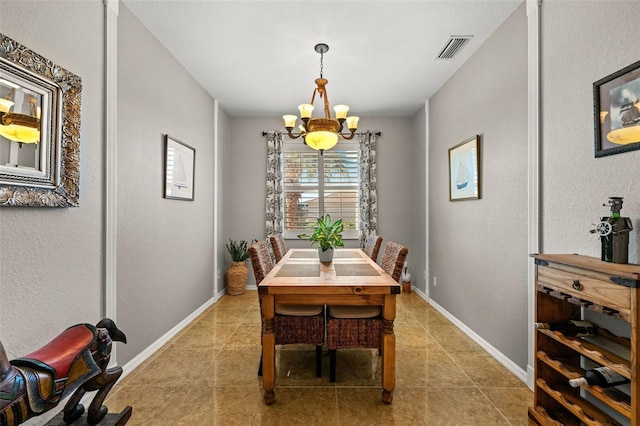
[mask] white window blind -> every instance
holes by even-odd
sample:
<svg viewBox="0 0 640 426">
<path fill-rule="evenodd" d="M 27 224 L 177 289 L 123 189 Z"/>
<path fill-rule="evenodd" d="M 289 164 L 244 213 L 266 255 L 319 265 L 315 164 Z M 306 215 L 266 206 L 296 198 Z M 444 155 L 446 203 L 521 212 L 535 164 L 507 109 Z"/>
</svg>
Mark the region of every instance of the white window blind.
<svg viewBox="0 0 640 426">
<path fill-rule="evenodd" d="M 308 233 L 316 221 L 318 217 L 327 213 L 331 215 L 332 221 L 342 218 L 345 226 L 344 238 L 358 238 L 359 204 L 358 190 L 359 186 L 359 160 L 357 144 L 346 144 L 341 141 L 342 147 L 326 151 L 322 155 L 297 141 L 294 145 L 285 143 L 284 162 L 284 192 L 285 212 L 284 225 L 285 237 L 292 238 L 301 233 Z"/>
<path fill-rule="evenodd" d="M 323 157 L 324 173 L 324 212 L 330 214 L 332 218 L 342 218 L 345 226 L 345 230 L 357 230 L 357 224 L 359 216 L 358 205 L 359 168 L 358 155 L 358 151 L 329 151 L 324 153 Z"/>
</svg>

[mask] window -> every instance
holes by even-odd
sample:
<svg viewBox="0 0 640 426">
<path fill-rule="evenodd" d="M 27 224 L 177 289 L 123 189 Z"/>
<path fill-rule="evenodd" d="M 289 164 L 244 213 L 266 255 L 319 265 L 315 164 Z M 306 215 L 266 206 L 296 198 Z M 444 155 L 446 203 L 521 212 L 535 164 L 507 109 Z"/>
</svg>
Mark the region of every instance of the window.
<svg viewBox="0 0 640 426">
<path fill-rule="evenodd" d="M 332 221 L 342 218 L 345 228 L 343 238 L 358 238 L 359 206 L 359 151 L 357 142 L 346 143 L 342 141 L 333 149 L 325 151 L 323 155 L 298 141 L 284 143 L 284 234 L 286 238 L 294 238 L 301 233 L 309 233 L 310 228 L 314 225 L 318 217 L 327 213 L 331 215 Z"/>
</svg>

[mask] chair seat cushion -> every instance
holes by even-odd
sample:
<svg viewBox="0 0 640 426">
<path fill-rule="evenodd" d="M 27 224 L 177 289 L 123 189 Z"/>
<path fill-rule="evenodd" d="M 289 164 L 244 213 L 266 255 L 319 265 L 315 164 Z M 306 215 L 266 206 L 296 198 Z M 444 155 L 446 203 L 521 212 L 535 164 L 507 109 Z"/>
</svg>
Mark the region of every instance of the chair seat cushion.
<svg viewBox="0 0 640 426">
<path fill-rule="evenodd" d="M 301 305 L 279 304 L 275 304 L 275 312 L 280 315 L 295 316 L 312 316 L 320 314 L 323 310 L 323 306 L 319 305 Z"/>
<path fill-rule="evenodd" d="M 380 315 L 381 311 L 381 307 L 377 306 L 363 305 L 359 306 L 337 305 L 331 305 L 328 307 L 328 311 L 331 316 L 335 318 L 372 318 Z"/>
</svg>

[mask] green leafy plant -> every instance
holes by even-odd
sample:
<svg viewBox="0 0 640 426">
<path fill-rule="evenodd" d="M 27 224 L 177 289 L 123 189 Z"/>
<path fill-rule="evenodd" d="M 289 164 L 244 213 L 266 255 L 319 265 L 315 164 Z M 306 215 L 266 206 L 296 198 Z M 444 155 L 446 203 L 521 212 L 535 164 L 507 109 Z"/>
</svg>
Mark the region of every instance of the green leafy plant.
<svg viewBox="0 0 640 426">
<path fill-rule="evenodd" d="M 332 223 L 331 216 L 327 214 L 318 218 L 314 228 L 314 231 L 312 235 L 302 234 L 298 235 L 298 238 L 311 240 L 315 245 L 320 247 L 324 251 L 336 247 L 344 247 L 344 243 L 342 239 L 342 233 L 344 229 L 344 226 L 341 218 Z"/>
<path fill-rule="evenodd" d="M 248 251 L 248 244 L 246 240 L 241 240 L 238 242 L 229 238 L 229 242 L 226 247 L 233 261 L 238 262 L 244 261 L 249 258 Z"/>
</svg>

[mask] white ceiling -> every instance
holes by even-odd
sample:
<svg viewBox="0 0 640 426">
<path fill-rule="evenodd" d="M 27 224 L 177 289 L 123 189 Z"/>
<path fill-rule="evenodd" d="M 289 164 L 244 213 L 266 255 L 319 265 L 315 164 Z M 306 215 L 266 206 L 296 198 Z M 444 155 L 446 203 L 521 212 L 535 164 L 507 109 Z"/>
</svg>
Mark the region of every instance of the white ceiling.
<svg viewBox="0 0 640 426">
<path fill-rule="evenodd" d="M 201 0 L 123 0 L 123 2 L 221 106 L 231 116 L 265 116 L 298 113 L 297 104 L 309 102 L 320 70 L 320 56 L 313 48 L 319 42 L 328 44 L 330 49 L 324 56 L 324 77 L 328 79 L 327 91 L 331 106 L 343 103 L 351 107 L 350 114 L 364 116 L 409 116 L 414 114 L 451 76 L 518 6 L 523 0 L 493 0 L 351 1 Z M 435 58 L 452 35 L 473 35 L 473 39 L 452 60 L 439 60 Z M 322 108 L 316 99 L 316 109 Z"/>
</svg>

